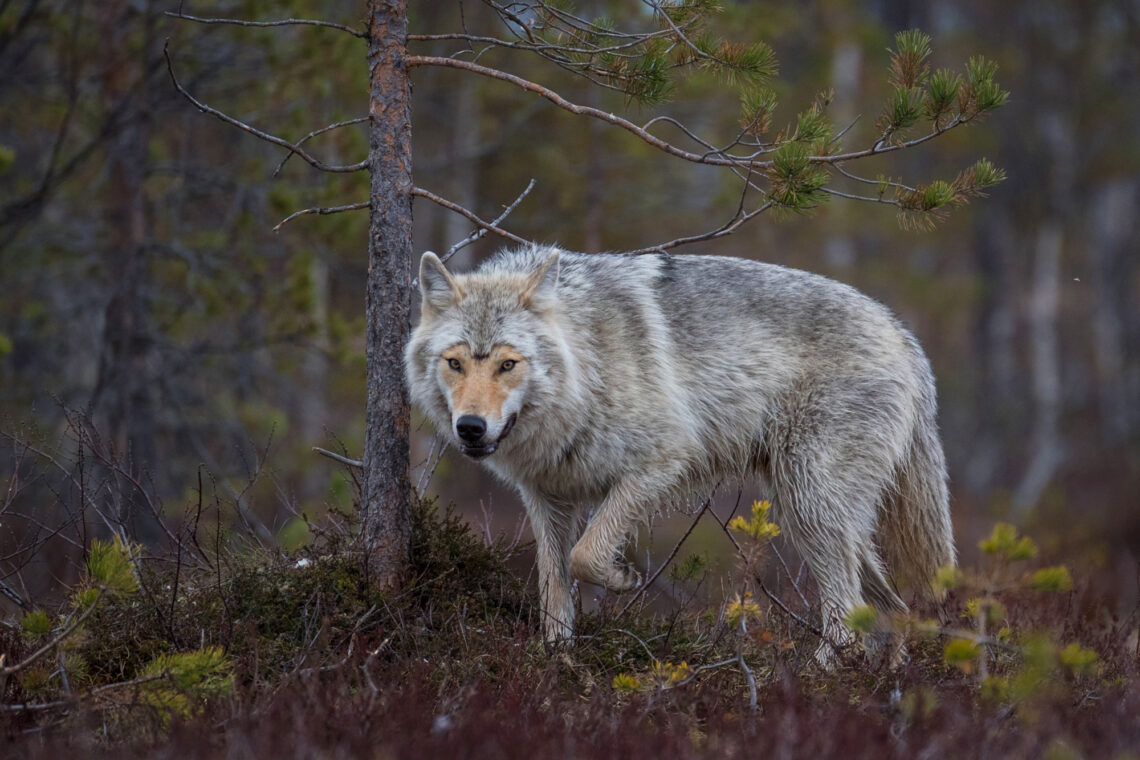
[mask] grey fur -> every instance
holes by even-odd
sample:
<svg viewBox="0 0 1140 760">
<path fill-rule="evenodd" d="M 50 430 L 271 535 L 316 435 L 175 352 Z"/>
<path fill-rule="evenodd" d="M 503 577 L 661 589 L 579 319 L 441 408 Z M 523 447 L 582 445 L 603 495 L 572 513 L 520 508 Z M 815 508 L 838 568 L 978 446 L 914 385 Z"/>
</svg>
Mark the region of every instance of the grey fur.
<svg viewBox="0 0 1140 760">
<path fill-rule="evenodd" d="M 757 477 L 772 494 L 773 518 L 807 562 L 821 590 L 826 638 L 835 645 L 851 637 L 841 620 L 850 608 L 870 602 L 883 614 L 906 611 L 888 578 L 888 568 L 926 590 L 937 568 L 955 562 L 943 453 L 937 431 L 935 390 L 931 369 L 918 343 L 889 310 L 850 287 L 811 273 L 756 262 L 715 256 L 579 255 L 544 247 L 501 252 L 472 273 L 452 277 L 431 253 L 420 262 L 424 312 L 406 351 L 406 373 L 413 400 L 454 443 L 458 442 L 439 355 L 463 342 L 477 355 L 487 355 L 495 345 L 509 345 L 527 360 L 526 380 L 488 423 L 490 437 L 510 433 L 482 463 L 520 492 L 535 532 L 548 639 L 571 635 L 574 611 L 570 588 L 573 577 L 623 591 L 637 586 L 641 577 L 619 559 L 621 547 L 636 525 L 663 507 L 702 494 L 724 479 Z M 580 538 L 575 535 L 578 509 L 598 507 Z M 826 662 L 834 655 L 825 642 L 818 656 Z"/>
</svg>

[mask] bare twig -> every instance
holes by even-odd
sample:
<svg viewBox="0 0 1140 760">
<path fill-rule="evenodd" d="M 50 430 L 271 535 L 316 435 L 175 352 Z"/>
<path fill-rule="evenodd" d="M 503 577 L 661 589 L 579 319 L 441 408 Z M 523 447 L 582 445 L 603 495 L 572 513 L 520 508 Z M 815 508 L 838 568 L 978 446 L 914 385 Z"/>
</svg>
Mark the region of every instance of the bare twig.
<svg viewBox="0 0 1140 760">
<path fill-rule="evenodd" d="M 777 546 L 773 542 L 772 548 L 787 577 L 792 584 L 793 588 L 806 609 L 811 607 L 799 586 L 798 579 L 792 575 L 789 567 Z"/>
<path fill-rule="evenodd" d="M 349 458 L 323 448 L 314 446 L 312 450 L 317 453 L 349 466 L 363 469 L 363 461 Z"/>
<path fill-rule="evenodd" d="M 772 593 L 762 581 L 757 577 L 757 584 L 773 604 L 793 620 L 814 634 L 822 638 L 823 634 L 821 629 L 811 623 L 790 609 L 779 597 Z"/>
<path fill-rule="evenodd" d="M 668 556 L 649 579 L 642 585 L 626 603 L 618 614 L 619 617 L 625 614 L 645 593 L 653 583 L 676 556 L 680 548 L 689 537 L 699 521 L 711 504 L 712 494 L 702 504 L 685 532 L 677 542 Z"/>
<path fill-rule="evenodd" d="M 173 11 L 165 11 L 164 15 L 173 18 L 204 24 L 220 24 L 250 27 L 273 27 L 295 25 L 304 25 L 330 28 L 345 32 L 360 38 L 367 38 L 366 32 L 341 24 L 320 20 L 290 18 L 270 21 L 254 21 L 226 18 L 209 18 L 197 17 Z"/>
<path fill-rule="evenodd" d="M 316 207 L 300 210 L 289 215 L 272 228 L 272 231 L 276 232 L 280 230 L 282 226 L 294 219 L 304 215 L 328 215 L 353 210 L 365 209 L 370 207 L 370 201 L 364 201 L 346 205 L 330 207 Z"/>
<path fill-rule="evenodd" d="M 429 483 L 440 463 L 447 448 L 447 442 L 439 439 L 439 446 L 438 451 L 435 455 L 435 459 L 434 464 L 431 460 L 433 454 L 429 452 L 429 457 L 417 483 L 416 493 L 418 498 L 422 499 Z M 438 437 L 433 437 L 433 451 Z"/>
<path fill-rule="evenodd" d="M 310 139 L 326 132 L 343 127 L 366 122 L 371 118 L 367 116 L 364 116 L 345 121 L 337 122 L 313 131 L 297 141 L 296 145 L 300 146 Z M 292 157 L 293 153 L 288 153 L 279 163 L 275 169 L 272 176 L 277 177 L 287 161 Z"/>
<path fill-rule="evenodd" d="M 758 697 L 756 683 L 754 675 L 751 669 L 746 662 L 743 653 L 743 649 L 747 634 L 747 616 L 742 614 L 740 619 L 736 653 L 736 660 L 745 675 L 749 691 L 749 705 L 751 710 L 756 711 L 758 704 Z"/>
<path fill-rule="evenodd" d="M 425 189 L 415 186 L 410 193 L 415 196 L 422 197 L 463 216 L 477 225 L 505 238 L 522 245 L 533 245 L 533 242 L 511 233 L 483 220 L 465 207 L 443 198 Z"/>
<path fill-rule="evenodd" d="M 169 670 L 162 673 L 145 676 L 125 681 L 116 682 L 95 687 L 84 693 L 65 699 L 39 703 L 0 704 L 0 712 L 33 712 L 72 708 L 79 703 L 109 691 L 140 685 L 169 677 Z"/>
<path fill-rule="evenodd" d="M 441 257 L 441 261 L 445 262 L 457 253 L 461 249 L 483 237 L 489 229 L 496 227 L 505 219 L 534 188 L 536 181 L 532 178 L 520 195 L 497 217 L 487 226 L 482 227 L 454 245 Z"/>
<path fill-rule="evenodd" d="M 296 154 L 315 168 L 323 171 L 335 173 L 348 173 L 368 169 L 368 160 L 366 159 L 356 164 L 348 165 L 329 165 L 317 159 L 296 144 L 262 131 L 199 101 L 183 88 L 175 76 L 171 57 L 168 51 L 169 37 L 164 44 L 163 52 L 171 79 L 177 91 L 202 112 L 207 113 L 226 123 L 239 128 L 263 140 L 284 148 Z"/>
<path fill-rule="evenodd" d="M 637 255 L 653 253 L 660 253 L 679 246 L 691 243 L 715 239 L 729 235 L 741 226 L 774 206 L 773 202 L 768 202 L 748 213 L 742 213 L 738 210 L 737 214 L 722 226 L 709 232 L 678 238 L 655 245 L 627 252 L 632 255 Z"/>
</svg>

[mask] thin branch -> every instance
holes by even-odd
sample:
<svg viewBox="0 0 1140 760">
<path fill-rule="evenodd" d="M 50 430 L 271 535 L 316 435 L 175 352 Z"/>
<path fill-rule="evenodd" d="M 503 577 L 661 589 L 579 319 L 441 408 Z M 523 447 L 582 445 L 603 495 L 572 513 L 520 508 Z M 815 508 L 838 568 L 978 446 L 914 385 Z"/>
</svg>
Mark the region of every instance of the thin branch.
<svg viewBox="0 0 1140 760">
<path fill-rule="evenodd" d="M 733 656 L 732 658 L 694 668 L 691 675 L 680 681 L 665 688 L 679 688 L 693 681 L 700 674 L 708 671 L 717 669 L 738 663 L 737 657 Z"/>
<path fill-rule="evenodd" d="M 483 220 L 466 208 L 419 187 L 413 187 L 411 193 L 414 196 L 422 197 L 463 216 L 477 225 L 505 238 L 521 245 L 532 245 L 533 243 L 519 236 L 509 232 Z"/>
<path fill-rule="evenodd" d="M 303 19 L 297 19 L 293 18 L 269 21 L 253 21 L 225 18 L 209 18 L 197 17 L 173 11 L 167 11 L 163 14 L 168 17 L 204 24 L 220 24 L 253 27 L 273 27 L 293 25 L 300 25 L 317 26 L 331 28 L 348 33 L 359 38 L 367 38 L 366 32 L 344 25 L 321 20 Z"/>
<path fill-rule="evenodd" d="M 773 604 L 774 604 L 793 620 L 814 634 L 822 638 L 823 634 L 819 628 L 794 612 L 777 596 L 771 592 L 761 580 L 757 577 L 757 584 Z"/>
<path fill-rule="evenodd" d="M 825 187 L 820 187 L 819 191 L 836 197 L 865 202 L 886 204 L 887 205 L 902 206 L 897 200 L 891 198 L 867 196 L 848 193 L 831 188 Z"/>
<path fill-rule="evenodd" d="M 773 543 L 771 546 L 786 575 L 792 584 L 793 588 L 800 599 L 805 608 L 810 608 L 810 604 L 803 593 L 796 578 L 792 575 L 791 571 L 778 547 Z"/>
<path fill-rule="evenodd" d="M 524 90 L 537 94 L 571 113 L 592 117 L 626 130 L 647 143 L 671 155 L 696 163 L 719 166 L 747 166 L 753 168 L 769 168 L 773 162 L 755 160 L 755 156 L 762 155 L 771 151 L 763 148 L 749 156 L 720 155 L 718 148 L 712 155 L 688 151 L 652 135 L 645 128 L 606 111 L 573 103 L 552 90 L 536 83 L 502 71 L 470 62 L 437 56 L 408 56 L 406 60 L 409 68 L 420 66 L 437 66 L 461 69 L 487 77 L 508 82 Z M 933 131 L 919 138 L 885 145 L 881 137 L 871 148 L 840 154 L 808 156 L 809 163 L 834 165 L 849 161 L 893 152 L 918 146 L 968 122 L 960 113 L 945 126 L 936 127 Z"/>
<path fill-rule="evenodd" d="M 435 458 L 434 465 L 430 461 L 430 454 L 429 457 L 429 462 L 425 463 L 425 469 L 421 474 L 417 487 L 417 498 L 422 499 L 427 487 L 447 450 L 447 445 L 446 441 L 440 441 L 440 446 Z M 435 442 L 433 438 L 433 446 Z"/>
<path fill-rule="evenodd" d="M 828 156 L 814 156 L 809 159 L 814 163 L 823 163 L 834 164 L 875 155 L 880 155 L 917 146 L 937 137 L 950 130 L 967 123 L 960 113 L 944 127 L 936 128 L 931 132 L 921 137 L 906 141 L 893 143 L 889 145 L 883 146 L 886 137 L 879 139 L 871 148 L 853 152 Z"/>
<path fill-rule="evenodd" d="M 145 676 L 125 681 L 116 682 L 95 687 L 84 693 L 65 699 L 50 702 L 34 703 L 0 704 L 0 712 L 29 712 L 71 708 L 85 699 L 97 696 L 108 691 L 140 685 L 169 677 L 169 670 L 158 674 Z"/>
<path fill-rule="evenodd" d="M 30 603 L 24 600 L 17 592 L 2 581 L 0 581 L 0 593 L 5 596 L 22 609 L 29 612 L 33 609 Z"/>
<path fill-rule="evenodd" d="M 749 706 L 752 711 L 756 711 L 758 704 L 758 698 L 756 682 L 753 672 L 746 662 L 743 654 L 744 642 L 747 635 L 747 615 L 741 615 L 739 626 L 740 630 L 737 642 L 736 659 L 746 677 L 749 693 Z"/>
<path fill-rule="evenodd" d="M 104 592 L 101 588 L 97 593 L 94 601 L 79 615 L 73 618 L 67 626 L 57 635 L 23 660 L 13 665 L 0 668 L 0 679 L 5 679 L 11 675 L 19 672 L 62 643 L 93 613 L 102 597 Z"/>
<path fill-rule="evenodd" d="M 179 83 L 173 70 L 172 60 L 168 51 L 169 36 L 164 43 L 163 52 L 171 80 L 178 92 L 202 112 L 207 113 L 226 123 L 243 130 L 265 141 L 286 149 L 296 154 L 315 168 L 332 173 L 349 173 L 367 169 L 369 164 L 367 159 L 353 165 L 333 165 L 327 164 L 314 157 L 295 144 L 276 136 L 266 133 L 197 100 Z"/>
<path fill-rule="evenodd" d="M 719 228 L 706 233 L 678 238 L 657 245 L 626 252 L 632 255 L 638 255 L 652 253 L 659 253 L 686 244 L 720 238 L 731 234 L 738 228 L 758 215 L 770 209 L 774 204 L 770 201 L 753 210 L 742 215 L 739 213 Z"/>
<path fill-rule="evenodd" d="M 313 446 L 312 450 L 317 453 L 349 466 L 363 469 L 363 461 L 352 459 L 320 447 Z"/>
<path fill-rule="evenodd" d="M 345 121 L 334 123 L 313 131 L 297 141 L 296 145 L 300 146 L 308 140 L 314 137 L 332 130 L 368 121 L 371 117 L 365 116 Z M 287 161 L 292 157 L 293 153 L 288 153 L 279 163 L 271 176 L 277 177 Z"/>
<path fill-rule="evenodd" d="M 668 556 L 654 573 L 636 592 L 627 602 L 618 614 L 618 618 L 625 614 L 646 592 L 653 583 L 673 560 L 681 547 L 692 533 L 700 519 L 708 509 L 711 503 L 712 494 L 706 499 L 692 520 L 688 528 L 677 542 Z"/>
<path fill-rule="evenodd" d="M 475 232 L 452 246 L 441 258 L 441 262 L 446 262 L 461 249 L 483 237 L 490 227 L 482 227 Z M 497 227 L 519 204 L 534 188 L 536 182 L 533 177 L 520 195 L 495 219 L 490 223 L 491 227 Z"/>
<path fill-rule="evenodd" d="M 917 189 L 908 185 L 890 180 L 886 180 L 872 179 L 860 176 L 846 170 L 840 165 L 835 165 L 835 170 L 846 178 L 865 184 L 888 187 L 909 192 L 915 192 Z"/>
<path fill-rule="evenodd" d="M 369 208 L 371 201 L 364 201 L 352 204 L 330 207 L 316 207 L 300 210 L 291 214 L 272 228 L 272 231 L 277 232 L 287 223 L 298 217 L 305 215 L 329 215 L 342 212 Z"/>
</svg>

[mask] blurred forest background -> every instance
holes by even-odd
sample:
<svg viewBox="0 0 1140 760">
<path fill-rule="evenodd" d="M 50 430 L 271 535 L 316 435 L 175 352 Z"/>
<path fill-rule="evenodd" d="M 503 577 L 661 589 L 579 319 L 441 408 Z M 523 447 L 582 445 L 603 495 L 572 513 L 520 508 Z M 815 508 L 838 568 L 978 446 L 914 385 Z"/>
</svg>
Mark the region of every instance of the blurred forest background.
<svg viewBox="0 0 1140 760">
<path fill-rule="evenodd" d="M 321 174 L 286 153 L 195 110 L 173 87 L 161 53 L 167 37 L 181 83 L 203 102 L 293 141 L 324 125 L 367 115 L 368 75 L 363 41 L 330 29 L 203 26 L 161 15 L 178 4 L 140 0 L 0 0 L 0 430 L 0 579 L 34 597 L 79 572 L 68 548 L 106 527 L 73 511 L 80 490 L 150 543 L 163 538 L 151 507 L 176 520 L 216 492 L 238 508 L 232 524 L 267 546 L 295 547 L 307 537 L 305 521 L 352 509 L 352 477 L 309 447 L 363 449 L 365 292 L 367 211 L 300 217 L 274 232 L 274 225 L 298 209 L 366 201 L 368 174 Z M 767 40 L 779 58 L 777 126 L 793 119 L 821 90 L 836 90 L 829 112 L 839 127 L 855 121 L 848 143 L 869 145 L 886 92 L 887 49 L 897 31 L 918 27 L 933 36 L 933 65 L 958 66 L 971 54 L 994 59 L 1011 101 L 983 123 L 861 169 L 919 181 L 956 172 L 985 155 L 1010 175 L 988 198 L 956 211 L 934 231 L 903 230 L 891 208 L 836 200 L 810 217 L 764 215 L 728 238 L 684 250 L 748 257 L 823 273 L 858 287 L 893 308 L 922 340 L 938 375 L 943 433 L 951 470 L 954 520 L 965 560 L 996 518 L 1027 526 L 1051 554 L 1092 575 L 1124 605 L 1135 601 L 1140 549 L 1140 279 L 1136 213 L 1140 204 L 1140 3 L 1135 1 L 817 0 L 810 2 L 726 2 L 715 32 L 733 40 Z M 619 130 L 578 118 L 512 86 L 454 71 L 423 67 L 412 72 L 415 183 L 492 219 L 534 179 L 536 187 L 503 225 L 522 236 L 588 252 L 635 248 L 710 229 L 735 212 L 740 188 L 726 173 L 664 156 Z M 728 143 L 738 129 L 738 95 L 708 75 L 696 74 L 663 107 L 629 107 L 637 123 L 668 112 L 716 144 Z M 478 520 L 486 507 L 497 530 L 515 525 L 522 506 L 472 464 L 449 452 L 428 486 Z M 181 3 L 183 13 L 251 19 L 301 17 L 359 25 L 362 8 L 342 1 Z M 523 74 L 583 103 L 622 113 L 623 99 L 536 59 L 492 50 L 480 62 Z M 504 32 L 480 2 L 412 2 L 411 33 Z M 415 250 L 444 250 L 471 232 L 469 221 L 417 198 Z M 318 135 L 306 144 L 328 162 L 355 163 L 368 154 L 365 124 Z M 577 4 L 583 14 L 637 15 L 642 5 L 600 1 Z M 501 245 L 489 235 L 450 262 L 464 270 Z M 431 447 L 431 427 L 419 425 L 412 459 L 422 465 Z M 461 42 L 418 42 L 413 52 L 450 56 Z M 134 480 L 138 488 L 97 485 Z"/>
</svg>

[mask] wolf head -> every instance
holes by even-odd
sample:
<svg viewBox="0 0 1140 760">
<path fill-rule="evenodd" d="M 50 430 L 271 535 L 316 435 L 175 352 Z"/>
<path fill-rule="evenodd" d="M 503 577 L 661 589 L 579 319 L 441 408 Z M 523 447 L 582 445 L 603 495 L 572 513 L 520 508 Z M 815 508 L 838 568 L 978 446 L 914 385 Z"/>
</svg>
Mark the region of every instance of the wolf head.
<svg viewBox="0 0 1140 760">
<path fill-rule="evenodd" d="M 550 349 L 543 327 L 544 317 L 554 305 L 559 266 L 558 250 L 543 251 L 545 258 L 533 257 L 535 266 L 521 270 L 492 269 L 454 277 L 435 254 L 427 251 L 421 259 L 419 280 L 422 297 L 421 321 L 411 336 L 405 358 L 408 383 L 414 401 L 432 417 L 440 434 L 446 434 L 461 452 L 476 460 L 494 454 L 526 413 L 528 403 L 543 384 L 549 370 Z"/>
</svg>

